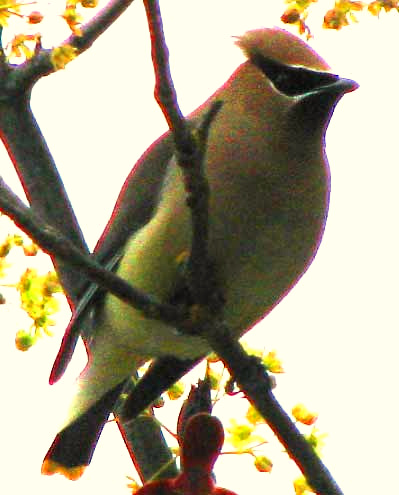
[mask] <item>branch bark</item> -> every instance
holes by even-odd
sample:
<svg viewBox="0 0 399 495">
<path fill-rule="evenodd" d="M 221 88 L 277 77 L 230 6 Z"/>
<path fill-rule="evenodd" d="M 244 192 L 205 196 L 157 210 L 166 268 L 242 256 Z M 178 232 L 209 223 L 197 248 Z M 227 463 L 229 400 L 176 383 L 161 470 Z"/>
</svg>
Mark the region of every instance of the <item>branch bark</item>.
<svg viewBox="0 0 399 495">
<path fill-rule="evenodd" d="M 84 252 L 89 252 L 62 181 L 48 147 L 37 123 L 31 111 L 29 102 L 30 92 L 3 99 L 0 103 L 0 134 L 20 179 L 29 203 L 39 217 L 66 235 L 77 248 Z M 82 281 L 80 274 L 72 269 L 56 256 L 50 254 L 68 299 L 72 307 L 76 304 Z"/>
</svg>

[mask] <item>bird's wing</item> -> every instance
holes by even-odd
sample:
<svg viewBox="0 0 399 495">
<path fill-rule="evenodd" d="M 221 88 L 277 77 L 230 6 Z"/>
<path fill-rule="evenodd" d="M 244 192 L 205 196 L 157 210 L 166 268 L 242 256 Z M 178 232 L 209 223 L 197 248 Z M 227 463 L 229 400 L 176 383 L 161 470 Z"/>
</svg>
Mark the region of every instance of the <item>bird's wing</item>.
<svg viewBox="0 0 399 495">
<path fill-rule="evenodd" d="M 129 237 L 149 221 L 157 205 L 166 170 L 174 152 L 173 136 L 167 132 L 157 140 L 141 157 L 126 179 L 112 214 L 97 244 L 93 254 L 94 259 L 107 269 L 114 271 L 123 254 L 124 247 Z M 89 337 L 91 330 L 91 316 L 93 307 L 101 304 L 104 293 L 98 285 L 88 282 L 66 330 L 51 372 L 49 381 L 52 385 L 62 376 L 71 359 L 79 336 L 83 331 L 85 325 L 85 336 Z"/>
<path fill-rule="evenodd" d="M 128 176 L 122 188 L 111 216 L 94 250 L 94 255 L 97 261 L 103 263 L 110 259 L 116 253 L 121 251 L 129 237 L 133 234 L 150 220 L 157 205 L 165 174 L 174 152 L 173 136 L 167 132 L 151 145 L 140 158 Z"/>
</svg>

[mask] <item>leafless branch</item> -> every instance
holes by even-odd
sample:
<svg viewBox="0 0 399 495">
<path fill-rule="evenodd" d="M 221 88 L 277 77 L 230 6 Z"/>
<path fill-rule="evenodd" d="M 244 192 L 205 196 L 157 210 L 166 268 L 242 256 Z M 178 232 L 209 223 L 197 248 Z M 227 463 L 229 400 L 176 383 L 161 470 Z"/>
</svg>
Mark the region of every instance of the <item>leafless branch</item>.
<svg viewBox="0 0 399 495">
<path fill-rule="evenodd" d="M 222 101 L 215 101 L 196 128 L 184 118 L 179 107 L 169 65 L 169 54 L 164 35 L 162 19 L 158 0 L 144 0 L 151 40 L 151 50 L 155 75 L 155 86 L 154 95 L 174 136 L 176 151 L 177 161 L 183 172 L 186 191 L 188 196 L 187 203 L 191 211 L 193 239 L 187 268 L 188 282 L 191 292 L 196 302 L 209 305 L 215 291 L 213 280 L 211 261 L 208 256 L 209 200 L 209 185 L 204 170 L 204 160 L 208 135 L 210 127 L 222 105 Z"/>
<path fill-rule="evenodd" d="M 273 395 L 268 374 L 263 365 L 253 356 L 249 356 L 238 341 L 232 337 L 231 332 L 222 322 L 213 320 L 201 329 L 201 335 L 206 338 L 212 348 L 224 363 L 247 398 L 260 413 L 286 450 L 291 459 L 297 464 L 309 484 L 318 495 L 343 495 L 343 493 L 311 445 L 306 440 Z"/>
<path fill-rule="evenodd" d="M 174 306 L 161 303 L 154 297 L 134 288 L 125 281 L 111 272 L 104 269 L 79 249 L 67 238 L 54 228 L 47 224 L 19 199 L 0 177 L 0 209 L 6 214 L 45 251 L 51 253 L 86 275 L 88 279 L 103 287 L 127 303 L 142 311 L 147 317 L 164 321 L 174 325 L 182 324 L 186 315 L 177 310 Z"/>
<path fill-rule="evenodd" d="M 107 30 L 113 23 L 131 4 L 135 0 L 112 0 L 85 24 L 81 28 L 82 35 L 80 36 L 73 34 L 61 43 L 61 45 L 70 45 L 74 47 L 81 53 L 90 48 L 97 38 Z M 55 71 L 50 59 L 51 55 L 51 50 L 42 48 L 30 59 L 18 66 L 14 66 L 7 78 L 7 93 L 20 92 L 22 88 L 31 88 L 38 79 Z"/>
</svg>

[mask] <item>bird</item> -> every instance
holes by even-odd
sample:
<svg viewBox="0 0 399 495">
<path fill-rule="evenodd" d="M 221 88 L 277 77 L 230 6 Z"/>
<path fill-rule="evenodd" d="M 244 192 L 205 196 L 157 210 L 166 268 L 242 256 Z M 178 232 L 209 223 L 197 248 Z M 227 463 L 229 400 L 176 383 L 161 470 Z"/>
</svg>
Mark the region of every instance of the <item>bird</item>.
<svg viewBox="0 0 399 495">
<path fill-rule="evenodd" d="M 343 95 L 358 88 L 357 82 L 334 74 L 326 62 L 302 39 L 280 28 L 274 27 L 248 31 L 234 41 L 247 58 L 208 100 L 187 117 L 190 123 L 198 124 L 215 101 L 223 102 L 210 126 L 203 169 L 209 184 L 209 257 L 215 268 L 215 276 L 224 301 L 221 315 L 235 337 L 240 337 L 268 314 L 296 284 L 312 262 L 321 241 L 327 218 L 330 190 L 330 172 L 325 150 L 325 133 L 336 105 Z M 89 288 L 65 335 L 49 381 L 54 382 L 61 376 L 76 343 L 79 325 L 89 320 L 92 327 L 88 345 L 88 363 L 78 378 L 76 392 L 67 416 L 42 464 L 42 474 L 61 473 L 71 479 L 79 478 L 90 461 L 101 431 L 127 380 L 146 362 L 155 358 L 169 357 L 181 360 L 199 360 L 211 351 L 207 342 L 199 336 L 183 334 L 169 324 L 147 318 L 140 312 L 108 292 Z M 159 138 L 141 157 L 125 182 L 111 217 L 95 249 L 95 258 L 139 289 L 164 301 L 170 301 L 178 288 L 182 270 L 182 254 L 190 252 L 192 231 L 182 174 L 175 157 L 173 135 L 169 132 Z"/>
</svg>

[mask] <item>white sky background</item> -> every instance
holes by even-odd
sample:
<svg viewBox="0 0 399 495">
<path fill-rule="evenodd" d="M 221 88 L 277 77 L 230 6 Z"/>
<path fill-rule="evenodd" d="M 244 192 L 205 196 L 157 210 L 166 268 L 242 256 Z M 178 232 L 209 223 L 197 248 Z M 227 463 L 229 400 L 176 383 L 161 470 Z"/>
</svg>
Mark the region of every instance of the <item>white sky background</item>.
<svg viewBox="0 0 399 495">
<path fill-rule="evenodd" d="M 309 18 L 316 38 L 311 43 L 338 74 L 356 79 L 361 89 L 344 97 L 337 107 L 327 135 L 327 148 L 332 174 L 332 198 L 326 233 L 315 261 L 298 285 L 246 339 L 260 347 L 279 350 L 287 373 L 278 379 L 277 396 L 287 408 L 301 400 L 320 413 L 319 428 L 329 433 L 323 459 L 346 494 L 398 493 L 397 474 L 398 341 L 397 282 L 399 275 L 398 250 L 398 223 L 397 116 L 399 104 L 396 97 L 398 15 L 392 14 L 378 21 L 365 16 L 361 23 L 338 32 L 319 31 Z M 139 1 L 87 52 L 63 70 L 40 81 L 34 89 L 32 106 L 58 167 L 91 247 L 101 233 L 125 177 L 144 149 L 167 128 L 153 98 L 153 78 L 145 16 Z M 55 339 L 46 339 L 26 354 L 14 350 L 15 322 L 3 323 L 11 308 L 0 308 L 2 321 L 0 356 L 3 404 L 0 411 L 0 434 L 2 441 L 2 491 L 11 495 L 25 493 L 84 495 L 91 492 L 127 494 L 125 474 L 134 474 L 123 444 L 111 425 L 105 429 L 91 466 L 81 480 L 73 483 L 58 476 L 40 477 L 41 462 L 65 413 L 74 377 L 84 365 L 84 353 L 77 355 L 61 384 L 47 386 L 48 375 L 62 335 L 63 322 Z M 250 29 L 277 24 L 283 3 L 264 0 L 206 0 L 162 1 L 166 36 L 171 54 L 172 70 L 182 109 L 187 114 L 219 87 L 243 59 L 230 37 Z M 292 494 L 290 467 L 277 461 L 275 474 L 256 474 L 250 458 L 228 456 L 218 461 L 218 483 L 243 495 L 263 493 Z M 0 172 L 13 187 L 17 182 L 5 152 L 0 155 Z M 320 10 L 327 9 L 323 0 Z"/>
</svg>

